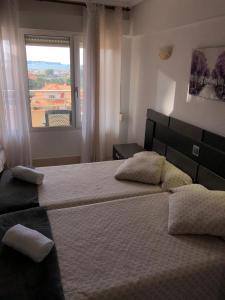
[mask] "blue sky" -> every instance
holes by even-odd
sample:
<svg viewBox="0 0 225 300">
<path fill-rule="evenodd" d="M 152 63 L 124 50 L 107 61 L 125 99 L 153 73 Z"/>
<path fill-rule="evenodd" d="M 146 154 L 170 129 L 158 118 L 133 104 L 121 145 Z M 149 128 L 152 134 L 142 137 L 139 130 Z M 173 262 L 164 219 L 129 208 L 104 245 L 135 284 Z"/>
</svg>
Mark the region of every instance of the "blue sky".
<svg viewBox="0 0 225 300">
<path fill-rule="evenodd" d="M 27 58 L 28 61 L 39 61 L 52 62 L 56 62 L 64 64 L 70 64 L 70 49 L 67 47 L 56 47 L 36 46 L 28 46 L 27 44 L 26 48 Z"/>
<path fill-rule="evenodd" d="M 27 61 L 38 61 L 53 62 L 57 62 L 63 64 L 70 64 L 70 49 L 67 47 L 58 47 L 38 46 L 33 46 L 27 45 L 26 48 Z M 80 48 L 80 64 L 83 65 L 83 48 Z"/>
</svg>

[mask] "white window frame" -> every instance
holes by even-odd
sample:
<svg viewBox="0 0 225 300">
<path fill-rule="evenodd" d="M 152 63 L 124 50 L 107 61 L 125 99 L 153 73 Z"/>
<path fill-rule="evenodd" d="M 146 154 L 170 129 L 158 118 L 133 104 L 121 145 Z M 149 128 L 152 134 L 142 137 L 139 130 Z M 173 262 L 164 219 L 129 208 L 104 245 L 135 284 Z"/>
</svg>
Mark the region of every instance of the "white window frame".
<svg viewBox="0 0 225 300">
<path fill-rule="evenodd" d="M 80 90 L 79 61 L 79 44 L 83 41 L 83 37 L 82 33 L 70 32 L 50 30 L 45 30 L 21 28 L 20 31 L 20 36 L 22 49 L 23 69 L 23 73 L 27 81 L 25 94 L 26 92 L 26 101 L 30 131 L 32 132 L 43 131 L 43 132 L 50 131 L 65 131 L 77 129 L 81 129 L 81 117 L 79 92 L 77 96 L 77 89 Z M 30 103 L 29 98 L 29 90 L 28 71 L 27 67 L 26 46 L 24 36 L 27 34 L 53 36 L 60 36 L 69 37 L 71 42 L 70 45 L 70 64 L 71 86 L 71 96 L 72 118 L 72 122 L 71 126 L 67 126 L 63 127 L 59 126 L 53 127 L 32 127 L 32 119 Z"/>
</svg>

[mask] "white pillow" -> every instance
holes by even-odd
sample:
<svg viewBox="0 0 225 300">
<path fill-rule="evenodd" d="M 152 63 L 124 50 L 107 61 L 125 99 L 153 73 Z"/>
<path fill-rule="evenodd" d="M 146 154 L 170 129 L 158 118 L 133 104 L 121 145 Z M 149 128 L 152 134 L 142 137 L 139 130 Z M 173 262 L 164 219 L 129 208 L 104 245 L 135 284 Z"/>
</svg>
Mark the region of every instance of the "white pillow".
<svg viewBox="0 0 225 300">
<path fill-rule="evenodd" d="M 140 151 L 142 152 L 138 152 L 133 155 L 133 157 L 138 157 L 147 158 L 152 156 L 153 155 L 161 156 L 156 152 L 152 151 Z"/>
<path fill-rule="evenodd" d="M 170 195 L 169 200 L 169 208 L 168 231 L 171 234 L 205 234 L 218 236 L 225 237 L 225 192 L 221 191 L 202 191 L 190 191 L 175 193 Z"/>
<path fill-rule="evenodd" d="M 181 192 L 192 191 L 192 192 L 199 191 L 205 191 L 209 190 L 205 187 L 199 184 L 188 184 L 190 185 L 186 185 L 173 188 L 170 188 L 169 191 L 173 193 L 177 192 Z"/>
<path fill-rule="evenodd" d="M 123 163 L 120 166 L 117 171 L 115 175 L 115 178 L 121 180 L 127 180 L 134 181 L 151 184 L 159 184 L 160 182 L 161 174 L 163 165 L 165 161 L 165 157 L 157 155 L 151 155 L 153 156 L 146 157 L 142 157 L 136 156 L 128 159 Z"/>
<path fill-rule="evenodd" d="M 164 167 L 163 167 L 161 176 L 162 186 L 163 191 L 168 191 L 173 188 L 185 185 L 192 184 L 192 180 L 190 176 L 179 169 L 168 161 L 165 161 Z"/>
</svg>

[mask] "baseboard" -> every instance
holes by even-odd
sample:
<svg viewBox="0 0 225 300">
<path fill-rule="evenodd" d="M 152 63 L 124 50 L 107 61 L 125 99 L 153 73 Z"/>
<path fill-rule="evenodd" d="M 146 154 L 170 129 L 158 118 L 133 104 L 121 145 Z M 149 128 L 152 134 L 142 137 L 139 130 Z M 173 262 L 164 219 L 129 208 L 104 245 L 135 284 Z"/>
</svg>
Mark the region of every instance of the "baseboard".
<svg viewBox="0 0 225 300">
<path fill-rule="evenodd" d="M 33 159 L 33 166 L 36 167 L 53 166 L 66 165 L 71 164 L 75 164 L 80 163 L 80 157 L 78 156 L 72 156 L 70 157 L 63 157 L 51 158 Z"/>
</svg>

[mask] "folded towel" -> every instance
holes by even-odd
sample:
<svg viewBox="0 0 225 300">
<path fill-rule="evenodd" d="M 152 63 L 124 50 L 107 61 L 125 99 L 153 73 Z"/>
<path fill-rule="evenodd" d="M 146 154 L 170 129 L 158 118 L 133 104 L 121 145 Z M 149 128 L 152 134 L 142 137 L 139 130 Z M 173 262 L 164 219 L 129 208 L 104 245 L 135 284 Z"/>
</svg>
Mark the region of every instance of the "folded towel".
<svg viewBox="0 0 225 300">
<path fill-rule="evenodd" d="M 15 178 L 19 179 L 32 183 L 40 185 L 43 181 L 44 177 L 44 174 L 34 169 L 29 168 L 22 166 L 17 166 L 13 168 L 12 169 L 12 173 Z"/>
<path fill-rule="evenodd" d="M 20 224 L 17 224 L 9 229 L 5 234 L 2 240 L 3 243 L 8 246 L 28 256 L 36 262 L 41 262 L 49 253 L 54 245 L 54 242 L 39 232 L 35 230 L 30 229 Z"/>
</svg>

